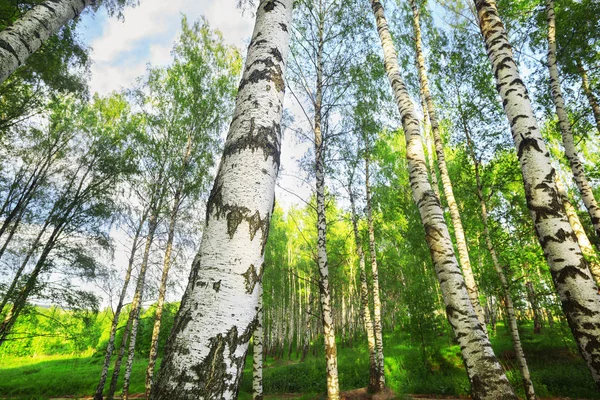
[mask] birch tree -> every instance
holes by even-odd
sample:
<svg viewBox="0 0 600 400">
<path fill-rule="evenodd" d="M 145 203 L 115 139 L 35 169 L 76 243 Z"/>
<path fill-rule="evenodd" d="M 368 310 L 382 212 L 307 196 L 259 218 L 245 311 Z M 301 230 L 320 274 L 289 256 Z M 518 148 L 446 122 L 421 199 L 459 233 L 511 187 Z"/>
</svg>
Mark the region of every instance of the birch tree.
<svg viewBox="0 0 600 400">
<path fill-rule="evenodd" d="M 88 7 L 96 7 L 99 3 L 95 0 L 46 0 L 32 8 L 10 26 L 0 32 L 0 80 L 0 84 L 4 81 L 52 36 L 56 34 L 64 25 L 78 16 Z M 128 0 L 107 0 L 106 5 L 110 13 L 118 12 Z"/>
<path fill-rule="evenodd" d="M 554 284 L 562 302 L 562 306 L 579 349 L 589 368 L 595 381 L 600 383 L 600 343 L 597 339 L 600 333 L 600 296 L 569 222 L 563 205 L 559 197 L 555 181 L 556 172 L 551 164 L 546 145 L 541 136 L 537 121 L 534 115 L 525 85 L 521 79 L 504 26 L 499 16 L 495 1 L 476 0 L 475 4 L 481 31 L 496 80 L 499 93 L 510 125 L 522 172 L 527 202 L 540 244 L 549 265 Z"/>
<path fill-rule="evenodd" d="M 449 208 L 457 246 L 459 259 L 468 293 L 482 327 L 486 331 L 485 319 L 479 298 L 479 292 L 472 268 L 465 234 L 462 222 L 445 159 L 444 146 L 441 136 L 437 114 L 430 91 L 429 84 L 422 47 L 420 20 L 420 8 L 417 0 L 410 0 L 413 17 L 413 25 L 415 36 L 415 50 L 421 91 L 426 107 L 426 113 L 430 122 L 429 126 L 434 140 L 434 147 L 441 178 L 443 191 Z M 436 172 L 432 171 L 432 178 Z"/>
<path fill-rule="evenodd" d="M 553 0 L 546 0 L 546 7 L 548 30 L 547 38 L 548 42 L 548 54 L 547 61 L 549 72 L 552 97 L 558 117 L 565 152 L 582 199 L 589 214 L 597 236 L 600 237 L 600 209 L 595 198 L 576 147 L 571 124 L 565 105 L 561 85 L 557 62 L 556 25 L 556 20 Z"/>
<path fill-rule="evenodd" d="M 488 338 L 479 321 L 469 298 L 455 254 L 439 201 L 429 183 L 419 124 L 412 101 L 402 79 L 395 49 L 381 2 L 377 0 L 372 0 L 371 4 L 384 55 L 386 72 L 393 91 L 401 118 L 406 138 L 407 156 L 413 198 L 418 207 L 426 233 L 426 238 L 435 267 L 446 307 L 447 317 L 461 347 L 461 351 L 471 385 L 473 397 L 477 399 L 517 399 L 503 370 L 494 353 Z"/>
<path fill-rule="evenodd" d="M 189 281 L 167 347 L 157 379 L 153 386 L 150 399 L 236 398 L 248 344 L 255 327 L 258 298 L 257 282 L 261 279 L 263 254 L 273 205 L 274 187 L 280 163 L 280 153 L 282 104 L 285 86 L 284 76 L 289 45 L 293 2 L 286 0 L 282 1 L 264 0 L 258 4 L 255 27 L 249 47 L 242 79 L 239 87 L 233 119 L 225 145 L 221 162 L 207 206 L 206 220 L 200 249 L 193 263 Z"/>
</svg>

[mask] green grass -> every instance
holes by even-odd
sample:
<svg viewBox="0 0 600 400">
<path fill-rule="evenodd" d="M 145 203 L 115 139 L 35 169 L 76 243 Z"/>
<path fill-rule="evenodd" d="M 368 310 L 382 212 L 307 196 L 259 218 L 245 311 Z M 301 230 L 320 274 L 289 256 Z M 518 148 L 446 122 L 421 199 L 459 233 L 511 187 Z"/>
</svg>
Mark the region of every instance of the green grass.
<svg viewBox="0 0 600 400">
<path fill-rule="evenodd" d="M 411 344 L 406 335 L 396 332 L 385 337 L 385 356 L 387 384 L 397 393 L 452 395 L 464 395 L 469 393 L 469 384 L 465 374 L 458 346 L 450 343 L 447 337 L 437 337 L 423 353 L 420 348 Z M 0 358 L 0 396 L 24 399 L 46 399 L 65 395 L 78 396 L 93 394 L 100 373 L 102 357 L 87 355 L 82 357 L 70 356 L 42 356 L 27 358 Z M 531 327 L 525 326 L 522 332 L 522 338 L 536 390 L 540 397 L 562 397 L 600 399 L 591 376 L 585 365 L 568 340 L 563 337 L 560 330 L 545 330 L 544 335 L 533 335 Z M 272 399 L 277 398 L 277 393 L 301 393 L 303 398 L 313 398 L 319 393 L 325 392 L 325 364 L 322 353 L 308 358 L 304 361 L 268 358 L 265 363 L 264 376 L 265 393 Z M 359 338 L 354 348 L 338 348 L 339 373 L 341 390 L 349 390 L 367 386 L 368 376 L 368 356 L 366 347 Z M 510 339 L 503 327 L 499 326 L 497 335 L 492 335 L 492 344 L 516 390 L 523 396 L 520 377 Z M 130 393 L 140 393 L 144 391 L 145 359 L 138 359 L 134 364 Z M 251 399 L 251 357 L 247 358 L 239 399 Z"/>
</svg>

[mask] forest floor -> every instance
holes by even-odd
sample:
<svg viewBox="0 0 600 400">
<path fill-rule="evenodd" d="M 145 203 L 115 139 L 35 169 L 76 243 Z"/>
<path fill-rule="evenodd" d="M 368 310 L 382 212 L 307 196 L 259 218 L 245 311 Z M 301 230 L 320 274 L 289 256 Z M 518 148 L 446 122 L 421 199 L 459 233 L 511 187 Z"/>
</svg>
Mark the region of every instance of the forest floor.
<svg viewBox="0 0 600 400">
<path fill-rule="evenodd" d="M 428 338 L 426 348 L 410 341 L 408 334 L 399 332 L 386 335 L 384 343 L 387 384 L 393 392 L 387 397 L 377 399 L 447 399 L 468 398 L 469 386 L 460 355 L 460 349 L 445 335 Z M 12 357 L 0 356 L 0 399 L 62 399 L 85 398 L 93 393 L 99 377 L 103 359 L 101 352 L 90 353 L 83 356 L 65 355 L 41 355 L 33 357 Z M 589 372 L 577 352 L 566 327 L 546 328 L 541 335 L 533 335 L 531 326 L 525 325 L 522 329 L 522 339 L 536 390 L 540 398 L 553 399 L 600 399 L 600 394 L 596 389 Z M 325 391 L 324 360 L 320 344 L 316 343 L 317 354 L 311 354 L 301 363 L 292 353 L 292 358 L 276 359 L 268 357 L 263 371 L 265 399 L 321 399 Z M 352 348 L 338 343 L 339 376 L 341 389 L 348 399 L 373 399 L 363 390 L 368 380 L 368 352 L 361 338 L 356 338 Z M 494 349 L 504 367 L 511 382 L 522 398 L 521 379 L 508 333 L 500 326 L 491 339 Z M 134 362 L 130 393 L 143 393 L 146 361 L 142 353 Z M 246 364 L 239 399 L 244 400 L 251 399 L 251 353 Z"/>
</svg>

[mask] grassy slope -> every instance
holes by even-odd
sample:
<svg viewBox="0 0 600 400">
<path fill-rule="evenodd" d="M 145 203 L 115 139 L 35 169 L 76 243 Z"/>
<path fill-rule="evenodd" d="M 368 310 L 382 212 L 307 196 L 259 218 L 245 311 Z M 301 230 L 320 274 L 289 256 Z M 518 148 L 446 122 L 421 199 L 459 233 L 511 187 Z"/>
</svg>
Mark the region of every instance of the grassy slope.
<svg viewBox="0 0 600 400">
<path fill-rule="evenodd" d="M 69 395 L 83 396 L 93 393 L 100 372 L 102 357 L 44 356 L 33 358 L 6 358 L 0 360 L 0 396 L 33 399 L 46 399 L 50 397 Z M 410 345 L 400 333 L 386 336 L 386 374 L 389 386 L 398 393 L 457 395 L 468 394 L 469 386 L 462 365 L 458 346 L 448 343 L 448 338 L 440 338 L 436 344 L 437 350 L 428 349 L 424 364 L 421 349 Z M 589 373 L 581 360 L 565 342 L 560 331 L 546 331 L 545 335 L 533 335 L 529 326 L 523 332 L 523 339 L 538 394 L 542 397 L 558 396 L 562 397 L 600 399 Z M 265 393 L 304 393 L 308 395 L 325 391 L 324 362 L 322 355 L 318 355 L 300 363 L 294 360 L 278 360 L 268 359 L 264 373 Z M 339 371 L 342 391 L 366 386 L 368 377 L 368 358 L 365 345 L 357 345 L 353 349 L 339 347 Z M 502 328 L 492 341 L 515 387 L 520 390 L 520 378 L 508 335 Z M 139 359 L 134 365 L 131 393 L 142 393 L 146 361 Z M 251 358 L 248 357 L 239 399 L 249 399 L 251 390 Z"/>
</svg>

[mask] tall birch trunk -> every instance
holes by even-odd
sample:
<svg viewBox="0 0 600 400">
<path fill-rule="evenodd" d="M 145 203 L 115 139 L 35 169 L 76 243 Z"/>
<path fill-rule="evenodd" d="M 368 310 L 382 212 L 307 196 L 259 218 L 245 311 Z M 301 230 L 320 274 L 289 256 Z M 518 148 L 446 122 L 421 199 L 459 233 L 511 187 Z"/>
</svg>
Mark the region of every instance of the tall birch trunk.
<svg viewBox="0 0 600 400">
<path fill-rule="evenodd" d="M 496 80 L 499 93 L 510 124 L 522 171 L 527 202 L 535 225 L 535 230 L 548 263 L 554 283 L 561 300 L 562 306 L 580 351 L 588 366 L 596 382 L 600 384 L 600 296 L 567 217 L 554 181 L 555 171 L 551 165 L 550 157 L 540 132 L 537 121 L 534 115 L 526 88 L 520 76 L 504 26 L 498 14 L 495 0 L 475 0 L 481 30 Z"/>
<path fill-rule="evenodd" d="M 317 221 L 317 257 L 320 280 L 319 285 L 326 362 L 327 390 L 328 400 L 339 400 L 339 386 L 337 362 L 337 353 L 334 322 L 331 301 L 331 293 L 329 279 L 329 272 L 326 242 L 327 227 L 325 203 L 325 175 L 322 130 L 322 114 L 323 85 L 324 17 L 323 13 L 319 11 L 318 22 L 318 38 L 316 60 L 316 93 L 314 105 L 314 128 L 316 187 Z"/>
<path fill-rule="evenodd" d="M 384 366 L 383 343 L 380 292 L 378 274 L 378 269 L 374 230 L 374 224 L 372 212 L 371 192 L 370 181 L 370 151 L 368 141 L 366 146 L 365 167 L 365 184 L 366 194 L 367 216 L 369 239 L 369 248 L 371 260 L 373 287 L 374 328 L 375 339 L 376 343 L 376 357 L 378 372 L 377 377 L 379 381 L 377 386 L 379 390 L 383 390 L 385 386 L 385 371 Z"/>
<path fill-rule="evenodd" d="M 129 334 L 129 346 L 125 372 L 124 376 L 122 396 L 123 400 L 129 399 L 129 387 L 135 352 L 135 348 L 144 293 L 146 273 L 148 265 L 150 252 L 154 237 L 158 224 L 158 219 L 160 211 L 161 199 L 163 193 L 157 190 L 154 204 L 150 206 L 152 210 L 148 223 L 149 227 L 145 245 L 143 257 L 136 285 L 136 289 L 132 303 L 132 307 L 130 312 L 131 326 Z"/>
<path fill-rule="evenodd" d="M 253 383 L 252 387 L 253 391 L 253 400 L 263 400 L 263 340 L 264 336 L 263 327 L 263 289 L 262 282 L 258 282 L 258 302 L 256 319 L 257 319 L 255 331 L 253 333 Z"/>
<path fill-rule="evenodd" d="M 0 84 L 5 80 L 35 52 L 39 49 L 47 39 L 58 32 L 60 28 L 76 17 L 88 6 L 94 4 L 96 0 L 46 0 L 26 13 L 12 25 L 0 32 Z"/>
<path fill-rule="evenodd" d="M 380 371 L 377 364 L 375 339 L 372 319 L 369 304 L 369 294 L 365 264 L 365 256 L 359 234 L 358 225 L 358 218 L 355 205 L 353 189 L 349 186 L 348 191 L 350 197 L 354 237 L 358 255 L 359 261 L 360 297 L 363 320 L 366 333 L 369 353 L 370 370 L 369 379 L 369 392 L 380 392 L 383 388 L 380 384 L 381 381 L 378 375 Z"/>
<path fill-rule="evenodd" d="M 525 393 L 528 400 L 535 400 L 536 398 L 534 387 L 531 377 L 521 341 L 513 302 L 510 290 L 509 281 L 506 275 L 504 268 L 500 262 L 495 248 L 492 241 L 489 225 L 487 207 L 483 190 L 480 173 L 480 164 L 475 154 L 474 147 L 466 122 L 463 120 L 463 126 L 467 139 L 471 158 L 474 164 L 477 191 L 477 195 L 480 203 L 480 208 L 486 244 L 492 260 L 495 269 L 501 283 L 511 338 L 513 343 L 513 347 L 522 377 Z M 491 325 L 495 326 L 495 322 Z"/>
<path fill-rule="evenodd" d="M 578 68 L 582 82 L 582 87 L 590 105 L 592 109 L 598 132 L 600 135 L 600 104 L 598 100 L 592 91 L 590 87 L 589 80 L 587 72 L 582 63 L 578 60 L 577 62 Z"/>
<path fill-rule="evenodd" d="M 291 28 L 293 0 L 261 0 L 258 6 L 254 31 L 249 47 L 243 77 L 239 87 L 234 115 L 215 182 L 207 206 L 206 220 L 201 246 L 192 266 L 189 282 L 176 318 L 157 379 L 149 397 L 155 400 L 209 399 L 216 398 L 231 399 L 236 398 L 250 338 L 255 329 L 258 298 L 257 284 L 262 276 L 262 266 L 270 219 L 274 202 L 274 187 L 280 163 L 281 122 L 285 84 L 284 75 L 289 47 L 289 32 Z"/>
<path fill-rule="evenodd" d="M 584 256 L 588 262 L 590 271 L 597 285 L 600 285 L 600 260 L 583 227 L 575 209 L 569 200 L 568 195 L 560 178 L 556 175 L 555 179 L 559 196 L 561 197 L 569 222 L 577 238 L 577 241 L 581 249 Z"/>
<path fill-rule="evenodd" d="M 138 243 L 146 218 L 146 213 L 144 212 L 136 229 L 133 240 L 124 281 L 117 306 L 114 313 L 104 362 L 99 383 L 94 396 L 94 400 L 102 400 L 111 359 L 115 346 L 116 333 L 121 312 L 124 305 L 124 302 L 132 272 L 136 252 L 137 252 Z"/>
<path fill-rule="evenodd" d="M 471 384 L 474 399 L 499 400 L 517 399 L 503 370 L 494 353 L 486 333 L 478 319 L 466 289 L 439 200 L 433 191 L 429 182 L 418 120 L 413 104 L 401 76 L 396 52 L 384 13 L 383 6 L 379 0 L 370 0 L 384 54 L 386 72 L 396 100 L 406 138 L 406 147 L 410 181 L 414 200 L 418 207 L 438 279 L 443 294 L 447 316 L 461 348 L 462 355 Z"/>
<path fill-rule="evenodd" d="M 485 323 L 485 316 L 479 298 L 479 294 L 478 287 L 473 272 L 471 264 L 465 235 L 458 206 L 453 191 L 452 184 L 445 159 L 444 148 L 436 112 L 432 97 L 430 92 L 424 57 L 422 49 L 419 8 L 416 0 L 410 0 L 413 16 L 413 26 L 415 33 L 415 49 L 421 89 L 424 97 L 431 128 L 431 132 L 434 139 L 434 143 L 444 194 L 449 208 L 457 246 L 459 259 L 461 265 L 468 294 L 480 322 L 484 331 L 487 331 Z"/>
<path fill-rule="evenodd" d="M 570 164 L 574 179 L 579 191 L 584 204 L 589 214 L 597 236 L 600 238 L 600 209 L 595 198 L 591 187 L 586 176 L 583 165 L 576 148 L 571 125 L 566 109 L 562 92 L 557 64 L 557 48 L 555 35 L 556 31 L 556 21 L 554 7 L 554 0 L 546 0 L 546 5 L 548 28 L 548 59 L 547 63 L 550 76 L 550 82 L 552 97 L 556 110 L 558 116 L 559 124 L 566 156 Z"/>
</svg>

